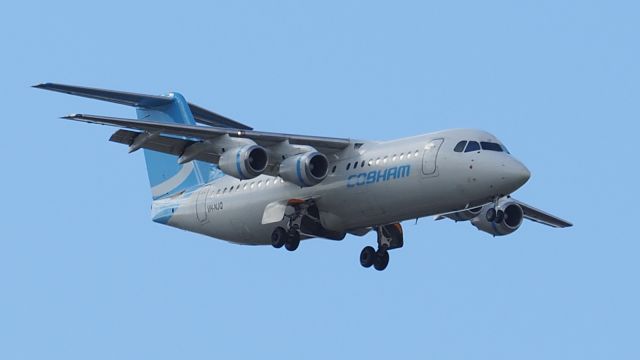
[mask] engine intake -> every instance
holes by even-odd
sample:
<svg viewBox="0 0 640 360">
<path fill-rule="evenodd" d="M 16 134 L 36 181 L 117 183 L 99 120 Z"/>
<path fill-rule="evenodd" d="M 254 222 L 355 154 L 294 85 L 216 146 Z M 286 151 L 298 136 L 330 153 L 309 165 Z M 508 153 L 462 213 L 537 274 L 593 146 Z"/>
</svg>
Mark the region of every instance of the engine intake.
<svg viewBox="0 0 640 360">
<path fill-rule="evenodd" d="M 263 173 L 266 169 L 268 162 L 268 155 L 265 149 L 255 144 L 253 145 L 247 145 L 230 149 L 223 153 L 219 160 L 219 168 L 226 174 L 242 180 L 254 178 Z"/>
<path fill-rule="evenodd" d="M 524 214 L 522 208 L 516 203 L 510 200 L 507 200 L 499 203 L 497 207 L 492 204 L 488 204 L 483 207 L 479 215 L 472 219 L 471 222 L 474 226 L 480 230 L 495 236 L 501 236 L 510 234 L 518 230 L 522 223 Z"/>
<path fill-rule="evenodd" d="M 329 163 L 327 157 L 322 153 L 315 151 L 305 153 L 296 155 L 288 158 L 281 162 L 279 170 L 279 175 L 285 180 L 303 187 L 307 187 L 316 185 L 324 180 L 328 176 Z"/>
</svg>

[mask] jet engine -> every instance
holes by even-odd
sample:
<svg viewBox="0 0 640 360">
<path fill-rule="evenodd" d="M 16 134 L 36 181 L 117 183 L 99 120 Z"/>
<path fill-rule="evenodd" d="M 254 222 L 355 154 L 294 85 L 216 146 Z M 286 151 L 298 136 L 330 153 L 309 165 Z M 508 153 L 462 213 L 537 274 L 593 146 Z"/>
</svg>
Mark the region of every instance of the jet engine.
<svg viewBox="0 0 640 360">
<path fill-rule="evenodd" d="M 263 173 L 267 167 L 268 161 L 268 155 L 265 149 L 255 144 L 252 144 L 230 149 L 224 152 L 220 157 L 218 165 L 221 170 L 226 174 L 242 180 L 254 178 Z"/>
<path fill-rule="evenodd" d="M 279 170 L 279 174 L 284 180 L 298 185 L 302 187 L 307 187 L 316 185 L 322 181 L 328 176 L 329 164 L 327 157 L 322 153 L 314 151 L 303 153 L 289 157 L 281 162 Z"/>
<path fill-rule="evenodd" d="M 482 207 L 478 216 L 471 219 L 471 223 L 480 230 L 495 236 L 501 236 L 510 234 L 517 230 L 521 225 L 523 221 L 523 209 L 515 202 L 507 198 L 507 199 L 500 201 L 496 207 L 494 204 L 488 204 Z"/>
</svg>

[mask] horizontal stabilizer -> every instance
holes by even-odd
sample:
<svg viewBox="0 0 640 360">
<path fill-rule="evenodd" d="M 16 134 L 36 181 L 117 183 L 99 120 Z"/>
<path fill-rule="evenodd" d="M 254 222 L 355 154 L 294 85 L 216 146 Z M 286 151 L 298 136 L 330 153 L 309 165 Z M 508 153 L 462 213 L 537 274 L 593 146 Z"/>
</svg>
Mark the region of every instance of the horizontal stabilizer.
<svg viewBox="0 0 640 360">
<path fill-rule="evenodd" d="M 155 107 L 170 104 L 174 99 L 170 96 L 149 95 L 127 92 L 110 90 L 51 83 L 44 83 L 32 86 L 36 88 L 59 92 L 84 97 L 130 106 L 141 108 Z M 212 126 L 248 130 L 253 128 L 213 112 L 196 105 L 189 103 L 188 104 L 195 120 L 200 123 Z"/>
</svg>

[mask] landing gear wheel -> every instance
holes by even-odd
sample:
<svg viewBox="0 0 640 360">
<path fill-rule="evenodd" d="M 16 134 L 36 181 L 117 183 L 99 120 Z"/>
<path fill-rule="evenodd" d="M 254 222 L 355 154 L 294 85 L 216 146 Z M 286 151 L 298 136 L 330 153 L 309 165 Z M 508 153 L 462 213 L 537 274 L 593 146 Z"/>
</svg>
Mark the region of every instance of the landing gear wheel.
<svg viewBox="0 0 640 360">
<path fill-rule="evenodd" d="M 364 247 L 360 255 L 360 263 L 363 267 L 368 268 L 372 266 L 373 265 L 376 258 L 376 252 L 374 248 L 370 246 Z"/>
<path fill-rule="evenodd" d="M 290 229 L 288 235 L 287 239 L 285 243 L 285 248 L 289 251 L 295 251 L 298 247 L 300 243 L 300 234 L 297 230 L 293 229 Z"/>
<path fill-rule="evenodd" d="M 285 229 L 281 227 L 277 227 L 273 232 L 271 236 L 271 242 L 273 247 L 276 248 L 280 248 L 285 245 L 288 235 Z"/>
<path fill-rule="evenodd" d="M 374 263 L 373 265 L 376 270 L 381 271 L 385 270 L 388 265 L 389 261 L 389 255 L 388 251 L 384 250 L 380 251 L 379 251 L 375 254 Z"/>
<path fill-rule="evenodd" d="M 486 213 L 486 220 L 493 223 L 496 218 L 497 214 L 495 209 L 494 208 L 490 208 Z"/>
</svg>

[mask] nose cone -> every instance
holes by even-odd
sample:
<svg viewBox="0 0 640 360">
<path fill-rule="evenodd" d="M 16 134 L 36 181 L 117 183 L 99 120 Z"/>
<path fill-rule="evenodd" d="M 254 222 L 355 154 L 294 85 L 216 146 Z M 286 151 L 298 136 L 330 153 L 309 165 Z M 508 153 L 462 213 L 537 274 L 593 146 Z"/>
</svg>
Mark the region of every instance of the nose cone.
<svg viewBox="0 0 640 360">
<path fill-rule="evenodd" d="M 513 161 L 506 166 L 505 169 L 504 179 L 515 189 L 519 188 L 525 184 L 529 179 L 531 175 L 530 171 L 523 164 L 518 161 Z"/>
</svg>

